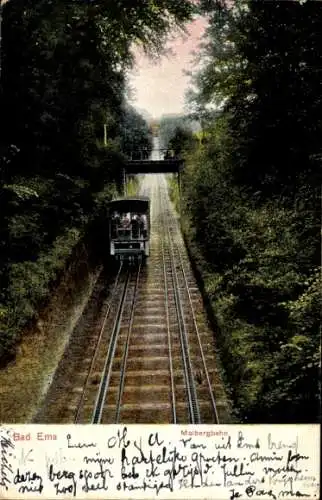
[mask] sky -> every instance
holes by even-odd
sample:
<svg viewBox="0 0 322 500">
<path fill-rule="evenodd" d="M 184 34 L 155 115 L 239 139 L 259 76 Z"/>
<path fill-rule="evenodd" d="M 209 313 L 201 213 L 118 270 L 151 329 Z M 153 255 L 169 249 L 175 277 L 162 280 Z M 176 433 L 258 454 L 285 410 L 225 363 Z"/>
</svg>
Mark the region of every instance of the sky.
<svg viewBox="0 0 322 500">
<path fill-rule="evenodd" d="M 167 45 L 174 53 L 173 55 L 163 56 L 156 62 L 151 61 L 148 57 L 140 53 L 136 52 L 136 65 L 135 70 L 131 73 L 129 81 L 130 85 L 134 92 L 132 103 L 137 109 L 146 111 L 154 118 L 159 118 L 164 114 L 183 113 L 185 109 L 184 100 L 185 91 L 188 89 L 190 77 L 183 74 L 185 70 L 193 70 L 193 56 L 192 51 L 197 50 L 200 37 L 205 29 L 205 21 L 202 19 L 198 19 L 187 25 L 188 35 L 182 36 L 178 35 Z"/>
</svg>

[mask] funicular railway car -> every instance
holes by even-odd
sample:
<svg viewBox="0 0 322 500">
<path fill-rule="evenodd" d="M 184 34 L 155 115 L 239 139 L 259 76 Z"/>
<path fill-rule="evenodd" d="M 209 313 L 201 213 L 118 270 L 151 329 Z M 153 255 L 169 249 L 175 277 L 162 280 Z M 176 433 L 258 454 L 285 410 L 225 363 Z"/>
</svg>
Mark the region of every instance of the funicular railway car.
<svg viewBox="0 0 322 500">
<path fill-rule="evenodd" d="M 150 201 L 148 197 L 126 197 L 113 200 L 109 204 L 109 239 L 110 255 L 118 259 L 128 259 L 132 260 L 141 257 L 145 258 L 149 256 L 150 224 Z"/>
</svg>

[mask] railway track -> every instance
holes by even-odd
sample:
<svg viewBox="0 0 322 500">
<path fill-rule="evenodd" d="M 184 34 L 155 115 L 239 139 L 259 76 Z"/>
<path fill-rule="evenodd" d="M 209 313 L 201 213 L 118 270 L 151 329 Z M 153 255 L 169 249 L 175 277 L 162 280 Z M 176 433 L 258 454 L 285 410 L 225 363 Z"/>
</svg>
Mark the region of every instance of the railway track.
<svg viewBox="0 0 322 500">
<path fill-rule="evenodd" d="M 179 331 L 180 344 L 184 370 L 185 386 L 189 408 L 190 423 L 202 423 L 206 422 L 219 423 L 219 416 L 210 372 L 214 367 L 214 360 L 212 356 L 208 362 L 211 368 L 208 368 L 203 346 L 203 340 L 199 330 L 196 312 L 189 283 L 195 284 L 187 258 L 178 224 L 170 205 L 166 182 L 160 184 L 159 189 L 160 211 L 162 215 L 163 233 L 167 239 L 168 259 L 170 266 L 169 272 L 173 285 L 173 294 Z"/>
<path fill-rule="evenodd" d="M 115 282 L 114 288 L 94 353 L 77 408 L 74 423 L 80 423 L 84 422 L 101 423 L 104 409 L 108 405 L 110 398 L 115 409 L 115 419 L 117 423 L 123 394 L 124 382 L 124 377 L 126 370 L 128 348 L 130 340 L 139 278 L 141 269 L 141 262 L 136 265 L 126 265 L 121 263 L 118 275 Z M 126 337 L 119 333 L 123 330 L 127 330 Z M 118 391 L 109 390 L 118 384 Z"/>
<path fill-rule="evenodd" d="M 151 256 L 146 264 L 129 265 L 121 264 L 107 302 L 101 315 L 100 327 L 84 356 L 83 365 L 78 362 L 73 385 L 69 379 L 70 397 L 64 402 L 63 422 L 89 423 L 225 423 L 229 421 L 227 403 L 214 356 L 212 333 L 207 326 L 199 291 L 192 273 L 178 224 L 169 201 L 166 182 L 163 177 L 155 179 L 148 187 L 153 201 L 152 214 Z"/>
</svg>

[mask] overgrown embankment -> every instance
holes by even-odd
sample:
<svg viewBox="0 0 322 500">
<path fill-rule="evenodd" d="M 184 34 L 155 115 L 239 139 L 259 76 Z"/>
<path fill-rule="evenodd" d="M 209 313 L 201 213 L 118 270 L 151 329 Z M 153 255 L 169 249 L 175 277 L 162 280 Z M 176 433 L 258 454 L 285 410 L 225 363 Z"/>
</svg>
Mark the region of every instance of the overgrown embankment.
<svg viewBox="0 0 322 500">
<path fill-rule="evenodd" d="M 198 112 L 204 130 L 197 137 L 192 130 L 175 130 L 168 144 L 186 159 L 186 163 L 182 178 L 182 223 L 189 244 L 202 276 L 204 287 L 220 331 L 218 339 L 224 368 L 240 418 L 247 422 L 318 422 L 320 413 L 320 292 L 321 288 L 320 259 L 321 218 L 320 207 L 322 121 L 315 119 L 322 110 L 320 95 L 316 92 L 321 55 L 322 7 L 309 2 L 250 2 L 236 1 L 233 10 L 228 3 L 204 3 L 204 10 L 208 17 L 207 40 L 200 52 L 203 68 L 193 76 L 195 86 L 191 104 Z"/>
<path fill-rule="evenodd" d="M 229 389 L 237 416 L 244 422 L 301 422 L 319 421 L 319 390 L 318 385 L 319 363 L 319 311 L 321 282 L 319 267 L 303 269 L 302 255 L 308 251 L 307 246 L 296 237 L 299 215 L 292 212 L 274 208 L 270 206 L 252 210 L 249 206 L 235 206 L 232 213 L 217 213 L 208 230 L 202 227 L 202 220 L 198 218 L 199 231 L 196 230 L 195 220 L 187 210 L 182 211 L 181 223 L 191 258 L 201 284 L 210 319 L 214 327 L 216 341 L 224 370 L 224 376 Z M 177 188 L 173 182 L 172 190 L 175 200 Z M 293 228 L 289 225 L 293 219 Z"/>
<path fill-rule="evenodd" d="M 3 365 L 0 371 L 0 421 L 25 422 L 30 421 L 50 383 L 73 329 L 88 301 L 102 268 L 100 251 L 96 247 L 90 231 L 84 236 L 73 234 L 73 239 L 65 238 L 57 242 L 58 248 L 54 246 L 51 253 L 47 257 L 48 267 L 44 256 L 39 262 L 22 264 L 16 282 L 17 308 L 21 310 L 21 320 L 16 322 L 16 336 L 11 348 L 11 359 L 3 358 Z M 32 301 L 37 305 L 36 311 L 28 322 L 24 324 L 22 319 L 33 312 Z M 50 269 L 55 279 L 49 283 Z M 33 275 L 28 275 L 33 264 Z M 43 304 L 37 303 L 37 298 Z M 30 285 L 33 280 L 34 288 Z"/>
<path fill-rule="evenodd" d="M 96 197 L 96 216 L 84 226 L 82 231 L 75 228 L 66 231 L 54 241 L 48 252 L 42 252 L 35 261 L 25 261 L 11 265 L 9 285 L 7 289 L 7 317 L 12 322 L 4 328 L 0 376 L 0 420 L 14 422 L 30 422 L 50 384 L 74 329 L 96 288 L 96 281 L 102 273 L 105 288 L 113 278 L 115 263 L 109 258 L 107 212 L 106 202 L 117 192 L 111 185 Z M 129 183 L 129 189 L 135 194 L 138 188 L 138 179 Z"/>
</svg>

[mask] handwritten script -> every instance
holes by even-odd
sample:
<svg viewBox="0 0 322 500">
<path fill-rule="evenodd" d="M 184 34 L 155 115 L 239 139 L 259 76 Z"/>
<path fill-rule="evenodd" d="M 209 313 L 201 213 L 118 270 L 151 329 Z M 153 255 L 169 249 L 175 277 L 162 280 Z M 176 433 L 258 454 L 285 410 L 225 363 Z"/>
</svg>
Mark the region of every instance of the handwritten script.
<svg viewBox="0 0 322 500">
<path fill-rule="evenodd" d="M 131 425 L 99 426 L 95 425 L 81 426 L 2 425 L 0 429 L 0 498 L 42 498 L 49 499 L 84 498 L 107 499 L 126 498 L 169 499 L 176 498 L 233 500 L 238 499 L 283 499 L 319 500 L 319 425 L 256 426 L 220 425 L 178 426 Z"/>
</svg>

